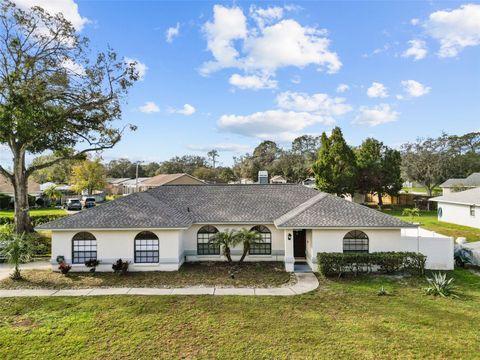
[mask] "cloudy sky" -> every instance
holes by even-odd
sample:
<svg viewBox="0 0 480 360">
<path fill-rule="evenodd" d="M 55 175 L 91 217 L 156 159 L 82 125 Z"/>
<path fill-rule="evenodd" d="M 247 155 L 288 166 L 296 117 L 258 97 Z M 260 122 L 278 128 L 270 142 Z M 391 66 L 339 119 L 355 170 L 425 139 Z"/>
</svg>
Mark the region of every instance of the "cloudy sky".
<svg viewBox="0 0 480 360">
<path fill-rule="evenodd" d="M 303 134 L 318 134 L 340 125 L 350 145 L 358 145 L 365 137 L 372 136 L 393 147 L 418 137 L 437 136 L 443 131 L 456 134 L 480 130 L 480 3 L 436 1 L 402 1 L 242 2 L 207 2 L 39 0 L 15 0 L 20 6 L 43 5 L 50 11 L 62 11 L 80 32 L 91 39 L 92 48 L 105 49 L 108 44 L 128 61 L 137 61 L 141 79 L 132 90 L 124 107 L 123 122 L 139 125 L 136 132 L 127 134 L 118 146 L 104 154 L 104 158 L 127 157 L 133 160 L 160 161 L 181 154 L 204 154 L 211 148 L 219 149 L 224 165 L 232 164 L 232 157 L 250 150 L 263 139 L 275 140 L 286 147 L 294 137 Z"/>
</svg>

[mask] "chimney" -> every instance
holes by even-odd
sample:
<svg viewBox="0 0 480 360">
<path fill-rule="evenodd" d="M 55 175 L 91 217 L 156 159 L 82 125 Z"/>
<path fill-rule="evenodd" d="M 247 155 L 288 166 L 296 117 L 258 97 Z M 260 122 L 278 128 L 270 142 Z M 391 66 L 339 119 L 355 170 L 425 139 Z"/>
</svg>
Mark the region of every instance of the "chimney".
<svg viewBox="0 0 480 360">
<path fill-rule="evenodd" d="M 268 171 L 259 171 L 258 174 L 258 183 L 261 184 L 268 184 Z"/>
</svg>

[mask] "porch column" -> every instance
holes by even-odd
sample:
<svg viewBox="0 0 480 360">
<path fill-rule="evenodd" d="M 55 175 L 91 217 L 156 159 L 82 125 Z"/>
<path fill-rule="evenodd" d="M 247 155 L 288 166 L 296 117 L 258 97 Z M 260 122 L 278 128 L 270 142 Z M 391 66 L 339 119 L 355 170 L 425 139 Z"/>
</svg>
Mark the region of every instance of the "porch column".
<svg viewBox="0 0 480 360">
<path fill-rule="evenodd" d="M 295 263 L 294 254 L 294 248 L 293 243 L 294 245 L 293 236 L 293 230 L 291 229 L 286 229 L 288 230 L 284 230 L 284 235 L 285 253 L 284 260 L 285 266 L 285 270 L 288 272 L 293 272 L 294 270 L 294 261 Z"/>
</svg>

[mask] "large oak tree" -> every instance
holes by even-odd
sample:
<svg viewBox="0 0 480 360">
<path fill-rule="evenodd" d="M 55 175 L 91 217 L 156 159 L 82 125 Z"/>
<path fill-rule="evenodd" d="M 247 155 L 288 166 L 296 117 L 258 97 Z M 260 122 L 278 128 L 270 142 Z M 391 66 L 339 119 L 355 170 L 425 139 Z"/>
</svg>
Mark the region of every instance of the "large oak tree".
<svg viewBox="0 0 480 360">
<path fill-rule="evenodd" d="M 17 232 L 31 231 L 27 192 L 27 181 L 33 172 L 50 166 L 67 158 L 80 158 L 89 152 L 111 148 L 120 140 L 122 129 L 116 128 L 112 123 L 121 117 L 121 101 L 128 89 L 138 77 L 135 63 L 126 64 L 111 50 L 94 54 L 89 51 L 87 39 L 78 35 L 72 25 L 60 14 L 50 15 L 38 6 L 26 11 L 21 10 L 8 0 L 3 0 L 0 6 L 0 144 L 5 145 L 11 150 L 13 162 L 10 170 L 0 166 L 0 174 L 8 178 L 14 186 L 15 206 L 15 222 Z M 26 167 L 26 154 L 40 154 L 50 150 L 56 157 L 48 161 Z"/>
</svg>

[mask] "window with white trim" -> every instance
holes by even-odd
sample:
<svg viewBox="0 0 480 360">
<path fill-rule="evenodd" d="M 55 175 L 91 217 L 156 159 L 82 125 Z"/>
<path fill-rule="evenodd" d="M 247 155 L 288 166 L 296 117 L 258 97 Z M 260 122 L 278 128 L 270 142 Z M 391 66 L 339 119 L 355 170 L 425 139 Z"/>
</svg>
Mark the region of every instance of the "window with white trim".
<svg viewBox="0 0 480 360">
<path fill-rule="evenodd" d="M 255 231 L 259 233 L 262 241 L 251 245 L 249 251 L 249 255 L 271 255 L 271 250 L 272 240 L 271 231 L 265 225 L 259 225 L 252 228 L 251 231 Z"/>
<path fill-rule="evenodd" d="M 83 264 L 89 260 L 97 260 L 97 243 L 96 239 L 94 235 L 88 232 L 78 232 L 72 239 L 72 264 Z"/>
<path fill-rule="evenodd" d="M 220 246 L 210 242 L 210 240 L 219 230 L 215 227 L 210 225 L 206 225 L 199 229 L 197 233 L 197 255 L 220 255 Z"/>
<path fill-rule="evenodd" d="M 356 252 L 359 253 L 369 252 L 369 239 L 367 235 L 362 231 L 358 230 L 354 230 L 349 232 L 344 236 L 343 241 L 343 252 L 346 253 Z"/>
<path fill-rule="evenodd" d="M 470 205 L 470 216 L 476 217 L 475 216 L 475 205 Z"/>
<path fill-rule="evenodd" d="M 134 263 L 159 263 L 159 240 L 156 234 L 152 232 L 148 231 L 143 231 L 138 234 L 135 238 L 134 243 Z"/>
</svg>

